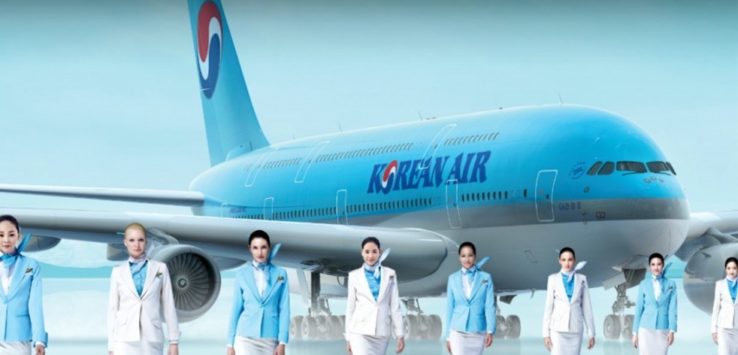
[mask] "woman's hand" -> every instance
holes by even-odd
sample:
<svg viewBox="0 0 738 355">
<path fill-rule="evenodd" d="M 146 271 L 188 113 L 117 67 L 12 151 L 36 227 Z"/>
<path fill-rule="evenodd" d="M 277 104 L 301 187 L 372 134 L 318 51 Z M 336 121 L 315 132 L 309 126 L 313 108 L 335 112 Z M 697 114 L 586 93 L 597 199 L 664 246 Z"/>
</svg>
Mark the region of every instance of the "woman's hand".
<svg viewBox="0 0 738 355">
<path fill-rule="evenodd" d="M 234 348 L 229 346 L 230 347 L 227 347 L 226 355 L 235 355 L 235 351 Z"/>
<path fill-rule="evenodd" d="M 275 350 L 274 355 L 284 355 L 285 353 L 285 344 L 279 344 Z"/>
<path fill-rule="evenodd" d="M 712 333 L 712 338 L 715 344 L 717 345 L 718 343 L 718 334 L 715 332 Z"/>
<path fill-rule="evenodd" d="M 347 341 L 346 345 L 346 349 L 348 353 L 348 354 L 352 354 L 352 351 L 350 342 Z"/>
<path fill-rule="evenodd" d="M 451 348 L 450 341 L 447 340 L 446 343 L 446 347 L 449 354 L 452 354 Z"/>
<path fill-rule="evenodd" d="M 668 341 L 669 346 L 671 346 L 673 344 L 674 340 L 674 332 L 669 332 L 667 339 Z"/>
<path fill-rule="evenodd" d="M 638 346 L 638 335 L 633 335 L 632 339 L 632 343 L 635 349 L 636 348 L 637 350 Z"/>
<path fill-rule="evenodd" d="M 589 339 L 588 346 L 588 350 L 593 348 L 595 345 L 595 339 L 596 338 L 592 337 Z"/>
<path fill-rule="evenodd" d="M 404 338 L 402 337 L 401 337 L 397 339 L 396 353 L 400 354 L 404 350 L 405 346 Z"/>
<path fill-rule="evenodd" d="M 45 353 L 45 348 L 44 346 L 40 344 L 36 344 L 35 349 L 35 355 L 44 355 Z M 112 352 L 111 353 L 112 355 Z"/>
<path fill-rule="evenodd" d="M 170 344 L 168 350 L 168 355 L 178 355 L 178 344 Z"/>
<path fill-rule="evenodd" d="M 544 345 L 546 349 L 550 352 L 552 349 L 552 344 L 551 337 L 544 337 Z"/>
<path fill-rule="evenodd" d="M 485 342 L 484 343 L 485 347 L 489 347 L 492 345 L 493 341 L 493 336 L 491 333 L 487 333 L 485 338 Z"/>
</svg>

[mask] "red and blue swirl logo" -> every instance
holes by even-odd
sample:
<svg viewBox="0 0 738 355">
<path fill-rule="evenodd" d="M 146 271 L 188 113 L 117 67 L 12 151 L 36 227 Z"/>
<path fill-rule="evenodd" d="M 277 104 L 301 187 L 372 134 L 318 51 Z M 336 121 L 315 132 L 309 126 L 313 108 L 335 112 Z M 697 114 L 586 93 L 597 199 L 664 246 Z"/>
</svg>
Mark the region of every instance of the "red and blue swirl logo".
<svg viewBox="0 0 738 355">
<path fill-rule="evenodd" d="M 214 92 L 218 76 L 222 55 L 223 33 L 221 13 L 216 4 L 211 1 L 206 1 L 200 8 L 198 15 L 197 26 L 198 63 L 200 83 L 203 94 L 208 98 L 211 98 Z"/>
<path fill-rule="evenodd" d="M 398 160 L 394 160 L 388 164 L 384 171 L 382 175 L 381 184 L 383 189 L 387 189 L 388 186 L 393 186 L 390 182 L 390 178 L 396 175 L 398 167 Z"/>
</svg>

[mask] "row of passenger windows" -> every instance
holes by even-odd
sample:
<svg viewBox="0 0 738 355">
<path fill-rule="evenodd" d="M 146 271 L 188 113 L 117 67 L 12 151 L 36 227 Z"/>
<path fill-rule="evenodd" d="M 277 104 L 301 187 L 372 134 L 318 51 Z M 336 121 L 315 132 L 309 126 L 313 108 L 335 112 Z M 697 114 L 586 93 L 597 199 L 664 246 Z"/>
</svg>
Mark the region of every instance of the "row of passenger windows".
<svg viewBox="0 0 738 355">
<path fill-rule="evenodd" d="M 361 204 L 349 205 L 347 208 L 348 213 L 357 213 L 370 212 L 382 210 L 400 209 L 422 207 L 432 205 L 432 198 L 418 198 L 416 199 L 400 200 L 383 202 L 379 203 Z"/>
<path fill-rule="evenodd" d="M 645 173 L 649 171 L 653 173 L 659 173 L 677 175 L 673 167 L 669 162 L 655 161 L 645 163 L 634 161 L 619 161 L 615 163 L 608 161 L 607 162 L 597 161 L 590 168 L 587 173 L 589 175 L 607 175 L 611 174 L 615 171 L 618 171 L 626 173 Z"/>
<path fill-rule="evenodd" d="M 302 159 L 300 158 L 289 158 L 291 159 L 286 159 L 271 161 L 265 164 L 264 168 L 268 169 L 273 168 L 278 168 L 298 165 Z"/>
<path fill-rule="evenodd" d="M 508 199 L 510 195 L 508 191 L 496 191 L 492 192 L 488 192 L 466 193 L 461 195 L 461 202 L 478 201 L 501 200 Z M 528 197 L 527 188 L 522 191 L 524 199 Z"/>
<path fill-rule="evenodd" d="M 371 148 L 351 150 L 352 151 L 339 152 L 319 155 L 315 162 L 320 162 L 331 161 L 350 158 L 370 156 L 374 155 L 407 151 L 411 149 L 414 143 L 406 143 L 404 144 L 397 144 Z"/>
<path fill-rule="evenodd" d="M 456 145 L 469 143 L 473 143 L 483 141 L 491 141 L 496 139 L 500 132 L 490 132 L 492 133 L 463 136 L 453 138 L 449 138 L 444 141 L 444 145 Z"/>
<path fill-rule="evenodd" d="M 376 203 L 358 204 L 348 205 L 346 209 L 348 213 L 359 213 L 370 212 L 386 210 L 423 207 L 432 205 L 432 198 L 417 198 L 414 199 L 391 201 Z M 320 208 L 301 210 L 274 212 L 274 220 L 286 220 L 302 218 L 325 217 L 334 217 L 338 213 L 335 207 Z M 264 219 L 264 213 L 236 216 L 236 218 L 254 219 Z"/>
</svg>

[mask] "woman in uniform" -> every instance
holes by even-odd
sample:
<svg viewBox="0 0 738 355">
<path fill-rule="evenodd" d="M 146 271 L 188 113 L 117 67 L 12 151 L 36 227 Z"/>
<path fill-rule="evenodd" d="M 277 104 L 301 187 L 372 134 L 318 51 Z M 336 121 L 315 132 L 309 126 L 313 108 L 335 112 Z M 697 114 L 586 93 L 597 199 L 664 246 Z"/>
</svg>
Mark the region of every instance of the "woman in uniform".
<svg viewBox="0 0 738 355">
<path fill-rule="evenodd" d="M 112 270 L 108 314 L 108 350 L 110 355 L 161 355 L 163 351 L 164 338 L 162 330 L 162 315 L 167 325 L 169 346 L 167 353 L 171 355 L 177 355 L 179 336 L 178 323 L 170 276 L 166 264 L 147 257 L 146 250 L 147 241 L 145 227 L 138 223 L 132 223 L 125 228 L 123 238 L 129 259 Z"/>
<path fill-rule="evenodd" d="M 289 288 L 286 270 L 271 263 L 278 250 L 279 244 L 272 249 L 270 238 L 266 232 L 258 230 L 250 234 L 248 245 L 253 260 L 238 270 L 234 283 L 233 305 L 228 335 L 227 355 L 284 355 L 289 334 L 290 318 Z"/>
<path fill-rule="evenodd" d="M 345 328 L 345 334 L 348 352 L 354 355 L 376 355 L 385 354 L 389 343 L 389 335 L 394 335 L 397 339 L 396 353 L 401 353 L 405 347 L 403 325 L 396 273 L 393 269 L 381 265 L 382 261 L 388 256 L 389 250 L 382 252 L 379 240 L 374 237 L 366 237 L 361 244 L 361 253 L 364 263 L 361 268 L 351 271 L 348 278 L 348 293 Z"/>
<path fill-rule="evenodd" d="M 476 249 L 474 244 L 470 242 L 465 242 L 460 245 L 458 253 L 462 269 L 449 276 L 447 287 L 447 312 L 446 316 L 447 332 L 447 350 L 454 355 L 479 355 L 483 353 L 484 348 L 492 345 L 496 324 L 496 313 L 494 287 L 491 275 L 481 270 L 481 265 L 476 264 Z"/>
<path fill-rule="evenodd" d="M 2 252 L 0 267 L 1 290 L 3 302 L 1 309 L 4 315 L 0 331 L 0 355 L 29 355 L 33 346 L 35 355 L 44 355 L 47 343 L 47 334 L 45 330 L 42 303 L 42 288 L 39 263 L 35 260 L 20 254 L 27 239 L 22 240 L 18 221 L 12 215 L 2 215 L 0 219 L 0 252 Z"/>
<path fill-rule="evenodd" d="M 640 284 L 638 292 L 633 325 L 633 335 L 632 342 L 634 347 L 638 348 L 641 355 L 664 355 L 668 353 L 669 346 L 673 344 L 675 333 L 677 329 L 677 294 L 675 281 L 665 278 L 664 273 L 664 257 L 658 253 L 654 253 L 649 256 L 650 274 L 646 276 Z"/>
<path fill-rule="evenodd" d="M 718 346 L 718 355 L 738 355 L 738 301 L 738 263 L 738 259 L 734 257 L 729 257 L 725 263 L 726 278 L 716 281 L 714 296 L 714 302 L 711 321 L 712 338 Z"/>
<path fill-rule="evenodd" d="M 547 284 L 547 290 L 543 321 L 543 334 L 545 347 L 555 355 L 565 355 L 580 354 L 581 344 L 585 326 L 588 340 L 588 350 L 595 346 L 595 334 L 594 321 L 586 276 L 576 272 L 584 266 L 585 262 L 581 262 L 575 267 L 575 253 L 572 248 L 566 247 L 561 249 L 559 256 L 560 271 L 549 276 Z"/>
</svg>

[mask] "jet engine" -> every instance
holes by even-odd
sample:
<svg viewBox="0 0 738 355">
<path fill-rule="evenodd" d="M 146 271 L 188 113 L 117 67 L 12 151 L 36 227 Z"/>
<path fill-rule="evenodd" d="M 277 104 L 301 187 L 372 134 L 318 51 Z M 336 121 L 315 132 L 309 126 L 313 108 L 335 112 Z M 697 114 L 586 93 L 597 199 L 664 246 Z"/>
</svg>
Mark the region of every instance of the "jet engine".
<svg viewBox="0 0 738 355">
<path fill-rule="evenodd" d="M 185 322 L 196 319 L 210 309 L 217 299 L 221 284 L 220 272 L 214 261 L 202 250 L 193 246 L 177 244 L 156 247 L 150 254 L 150 258 L 166 263 L 171 279 L 175 304 L 177 309 L 178 321 Z"/>
<path fill-rule="evenodd" d="M 715 286 L 715 281 L 725 278 L 725 271 L 724 264 L 726 259 L 731 256 L 738 257 L 738 243 L 732 242 L 733 243 L 715 244 L 698 250 L 689 258 L 684 271 L 683 279 L 685 292 L 690 301 L 696 306 L 704 312 L 711 313 L 713 302 Z"/>
</svg>

